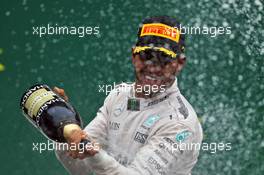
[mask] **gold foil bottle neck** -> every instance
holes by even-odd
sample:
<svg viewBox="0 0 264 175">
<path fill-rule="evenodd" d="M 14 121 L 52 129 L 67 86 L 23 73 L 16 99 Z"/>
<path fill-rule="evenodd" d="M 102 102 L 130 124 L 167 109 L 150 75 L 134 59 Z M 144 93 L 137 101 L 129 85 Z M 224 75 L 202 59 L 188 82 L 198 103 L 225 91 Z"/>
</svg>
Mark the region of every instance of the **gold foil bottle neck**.
<svg viewBox="0 0 264 175">
<path fill-rule="evenodd" d="M 65 139 L 69 138 L 72 132 L 72 131 L 77 130 L 81 130 L 80 126 L 76 124 L 68 124 L 64 126 L 63 130 L 63 134 L 64 138 L 67 138 Z"/>
</svg>

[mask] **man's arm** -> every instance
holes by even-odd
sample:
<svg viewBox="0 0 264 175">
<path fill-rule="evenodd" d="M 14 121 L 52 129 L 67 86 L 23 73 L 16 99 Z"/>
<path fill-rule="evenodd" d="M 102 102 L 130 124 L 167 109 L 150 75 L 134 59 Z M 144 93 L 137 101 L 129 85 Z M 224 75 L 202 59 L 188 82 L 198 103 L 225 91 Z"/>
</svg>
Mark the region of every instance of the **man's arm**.
<svg viewBox="0 0 264 175">
<path fill-rule="evenodd" d="M 88 175 L 91 171 L 92 173 L 90 166 L 89 168 L 89 163 L 85 158 L 84 160 L 74 159 L 68 155 L 67 150 L 57 150 L 55 151 L 57 159 L 62 163 L 65 168 L 66 169 L 67 169 L 70 174 L 75 175 Z M 89 134 L 89 138 L 91 138 L 96 142 L 102 143 L 105 141 L 106 133 L 106 122 L 105 117 L 102 111 L 104 107 L 102 107 L 97 114 L 97 115 L 93 120 L 85 129 L 85 131 Z"/>
<path fill-rule="evenodd" d="M 104 105 L 99 109 L 95 118 L 87 125 L 85 129 L 84 129 L 87 134 L 89 134 L 88 137 L 93 139 L 95 142 L 99 142 L 101 146 L 105 147 L 104 146 L 107 132 L 106 131 L 107 123 L 107 119 L 109 112 L 109 108 L 111 97 L 113 94 L 110 93 L 107 97 L 104 102 Z M 73 175 L 88 175 L 91 171 L 92 173 L 90 166 L 89 168 L 89 163 L 86 159 L 82 160 L 76 159 L 71 158 L 67 152 L 68 151 L 56 150 L 55 153 L 57 158 L 63 165 L 68 172 Z"/>
<path fill-rule="evenodd" d="M 85 161 L 86 160 L 74 159 L 67 154 L 67 151 L 57 150 L 56 149 L 55 154 L 57 158 L 62 164 L 67 171 L 72 175 L 89 175 L 89 173 L 92 173 L 91 167 L 89 166 L 89 162 Z"/>
</svg>

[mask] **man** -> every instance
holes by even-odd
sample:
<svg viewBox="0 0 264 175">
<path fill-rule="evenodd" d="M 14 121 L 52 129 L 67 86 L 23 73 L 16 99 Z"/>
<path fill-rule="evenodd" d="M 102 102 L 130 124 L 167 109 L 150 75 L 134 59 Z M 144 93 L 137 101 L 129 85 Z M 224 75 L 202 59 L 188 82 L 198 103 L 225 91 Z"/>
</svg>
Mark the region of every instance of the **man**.
<svg viewBox="0 0 264 175">
<path fill-rule="evenodd" d="M 180 34 L 179 28 L 180 24 L 173 18 L 166 16 L 158 16 L 145 19 L 139 29 L 137 45 L 132 49 L 132 60 L 135 70 L 136 80 L 134 84 L 122 84 L 116 87 L 107 97 L 103 105 L 99 110 L 96 117 L 84 130 L 78 129 L 74 130 L 67 139 L 69 143 L 79 144 L 82 139 L 87 138 L 100 145 L 100 149 L 91 149 L 81 153 L 77 151 L 71 151 L 68 153 L 64 151 L 57 151 L 56 153 L 58 158 L 70 173 L 81 175 L 87 174 L 91 171 L 98 175 L 182 175 L 190 174 L 192 169 L 197 161 L 199 149 L 189 148 L 193 144 L 201 144 L 202 138 L 202 130 L 195 112 L 192 107 L 182 95 L 178 89 L 176 76 L 182 69 L 186 59 L 184 55 L 184 36 Z M 66 98 L 63 90 L 55 87 L 55 91 Z"/>
</svg>

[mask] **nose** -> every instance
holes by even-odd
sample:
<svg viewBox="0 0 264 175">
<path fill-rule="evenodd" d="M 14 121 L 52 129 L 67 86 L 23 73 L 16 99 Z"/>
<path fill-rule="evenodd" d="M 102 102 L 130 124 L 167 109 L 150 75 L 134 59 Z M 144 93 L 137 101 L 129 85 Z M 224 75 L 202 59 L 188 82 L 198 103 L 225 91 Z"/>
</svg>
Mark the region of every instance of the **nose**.
<svg viewBox="0 0 264 175">
<path fill-rule="evenodd" d="M 150 73 L 160 73 L 162 69 L 160 65 L 159 64 L 155 64 L 155 63 L 149 60 L 145 62 L 145 65 L 147 69 Z"/>
</svg>

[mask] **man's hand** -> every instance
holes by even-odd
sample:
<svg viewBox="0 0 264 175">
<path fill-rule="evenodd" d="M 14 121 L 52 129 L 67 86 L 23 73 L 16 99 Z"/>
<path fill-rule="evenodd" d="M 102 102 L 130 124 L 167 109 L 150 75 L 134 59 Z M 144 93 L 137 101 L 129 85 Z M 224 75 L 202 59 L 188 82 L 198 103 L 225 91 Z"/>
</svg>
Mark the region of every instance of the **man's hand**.
<svg viewBox="0 0 264 175">
<path fill-rule="evenodd" d="M 85 145 L 80 141 L 88 138 L 88 136 L 81 128 L 77 128 L 68 133 L 67 132 L 67 137 L 65 137 L 69 145 L 68 155 L 75 159 L 77 158 L 82 159 L 86 158 L 87 157 L 94 156 L 99 150 L 100 149 L 99 144 L 94 142 L 88 143 Z M 68 102 L 69 99 L 64 90 L 65 89 L 59 88 L 55 86 L 53 89 L 54 92 L 60 96 L 66 101 Z"/>
<path fill-rule="evenodd" d="M 64 100 L 68 102 L 69 99 L 64 90 L 64 89 L 59 88 L 55 86 L 53 89 L 53 91 L 63 98 Z"/>
<path fill-rule="evenodd" d="M 70 148 L 68 152 L 68 155 L 75 159 L 77 158 L 82 159 L 86 158 L 87 157 L 94 156 L 97 152 L 98 154 L 99 148 L 99 144 L 94 142 L 88 143 L 86 145 L 82 145 L 81 140 L 86 139 L 88 138 L 87 134 L 83 130 L 79 129 L 81 130 L 73 130 L 68 138 L 66 138 Z M 80 145 L 84 146 L 81 149 Z"/>
</svg>

